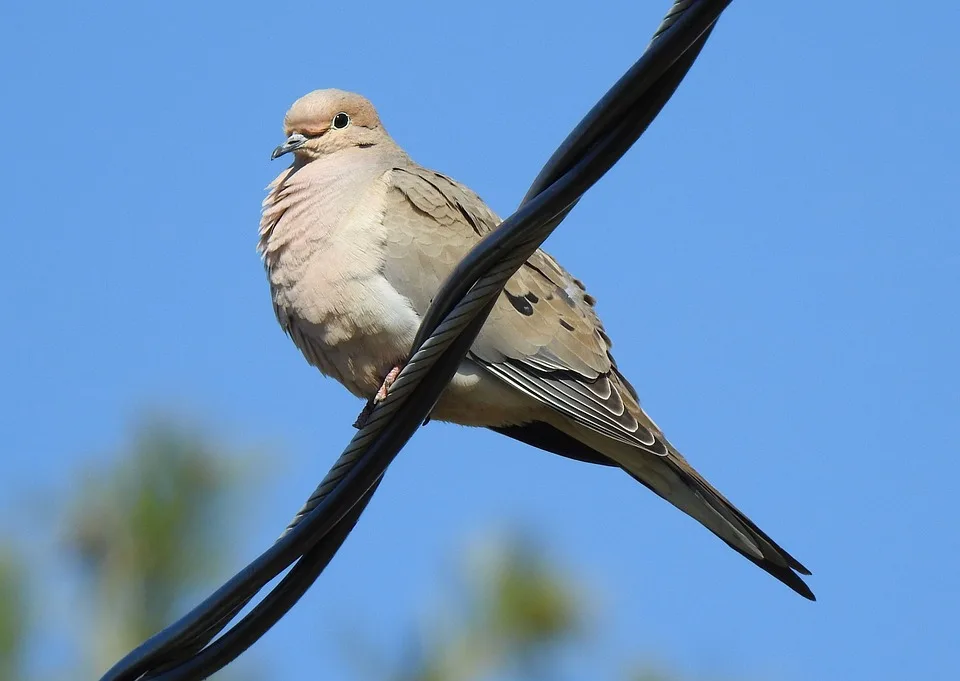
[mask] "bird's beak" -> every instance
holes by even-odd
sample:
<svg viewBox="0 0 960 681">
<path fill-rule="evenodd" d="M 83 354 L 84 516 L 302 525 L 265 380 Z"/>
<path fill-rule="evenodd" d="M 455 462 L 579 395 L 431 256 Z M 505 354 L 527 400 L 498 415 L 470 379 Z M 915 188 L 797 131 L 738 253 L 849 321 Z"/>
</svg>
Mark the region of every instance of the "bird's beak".
<svg viewBox="0 0 960 681">
<path fill-rule="evenodd" d="M 274 149 L 271 155 L 271 160 L 274 160 L 301 147 L 307 141 L 307 137 L 299 133 L 292 133 L 286 140 L 285 142 Z"/>
</svg>

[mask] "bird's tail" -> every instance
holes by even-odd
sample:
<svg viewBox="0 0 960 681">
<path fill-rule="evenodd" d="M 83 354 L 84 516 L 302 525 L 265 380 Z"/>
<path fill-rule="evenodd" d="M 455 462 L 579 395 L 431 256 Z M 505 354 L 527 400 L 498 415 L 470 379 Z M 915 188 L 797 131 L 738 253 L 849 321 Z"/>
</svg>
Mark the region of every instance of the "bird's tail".
<svg viewBox="0 0 960 681">
<path fill-rule="evenodd" d="M 609 437 L 585 427 L 570 423 L 575 432 L 565 429 L 569 434 L 591 449 L 612 460 L 634 478 L 709 529 L 736 551 L 804 597 L 816 601 L 814 594 L 798 574 L 811 575 L 810 571 L 775 542 L 698 473 L 669 443 L 665 443 L 666 454 L 659 455 Z"/>
</svg>

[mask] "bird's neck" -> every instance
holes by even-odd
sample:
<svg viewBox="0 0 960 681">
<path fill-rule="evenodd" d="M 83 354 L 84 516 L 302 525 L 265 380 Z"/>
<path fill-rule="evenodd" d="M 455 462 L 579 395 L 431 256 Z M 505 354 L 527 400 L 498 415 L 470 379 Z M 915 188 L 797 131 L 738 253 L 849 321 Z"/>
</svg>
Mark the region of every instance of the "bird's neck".
<svg viewBox="0 0 960 681">
<path fill-rule="evenodd" d="M 322 242 L 329 240 L 365 190 L 397 162 L 392 154 L 376 153 L 375 149 L 351 148 L 303 163 L 297 162 L 278 176 L 270 185 L 268 195 L 264 201 L 260 223 L 258 249 L 268 269 L 276 264 L 283 251 L 296 244 L 311 246 L 311 251 L 322 247 Z"/>
</svg>

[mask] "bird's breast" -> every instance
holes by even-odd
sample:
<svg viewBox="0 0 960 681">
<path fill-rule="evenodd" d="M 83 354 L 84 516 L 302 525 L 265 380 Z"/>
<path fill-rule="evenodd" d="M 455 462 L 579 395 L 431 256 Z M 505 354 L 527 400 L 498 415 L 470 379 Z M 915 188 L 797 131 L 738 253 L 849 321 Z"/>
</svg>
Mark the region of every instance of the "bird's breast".
<svg viewBox="0 0 960 681">
<path fill-rule="evenodd" d="M 373 396 L 387 372 L 404 359 L 419 325 L 419 317 L 408 300 L 383 278 L 383 196 L 385 189 L 377 178 L 360 188 L 343 179 L 325 184 L 314 178 L 299 178 L 295 174 L 278 194 L 269 237 L 263 252 L 277 318 L 309 362 L 362 398 Z M 312 180 L 309 187 L 299 188 L 293 180 Z"/>
</svg>

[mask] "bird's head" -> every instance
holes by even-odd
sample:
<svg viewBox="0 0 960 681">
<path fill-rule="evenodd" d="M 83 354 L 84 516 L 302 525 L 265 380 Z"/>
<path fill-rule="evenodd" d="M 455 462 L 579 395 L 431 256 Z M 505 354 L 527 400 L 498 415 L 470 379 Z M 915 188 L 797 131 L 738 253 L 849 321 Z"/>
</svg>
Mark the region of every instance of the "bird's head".
<svg viewBox="0 0 960 681">
<path fill-rule="evenodd" d="M 293 152 L 300 161 L 305 162 L 353 147 L 365 148 L 373 146 L 388 138 L 375 109 L 368 100 L 357 94 L 335 89 L 324 89 L 314 91 L 300 98 L 291 106 L 284 119 L 285 142 L 274 149 L 271 155 L 271 160 Z"/>
</svg>

